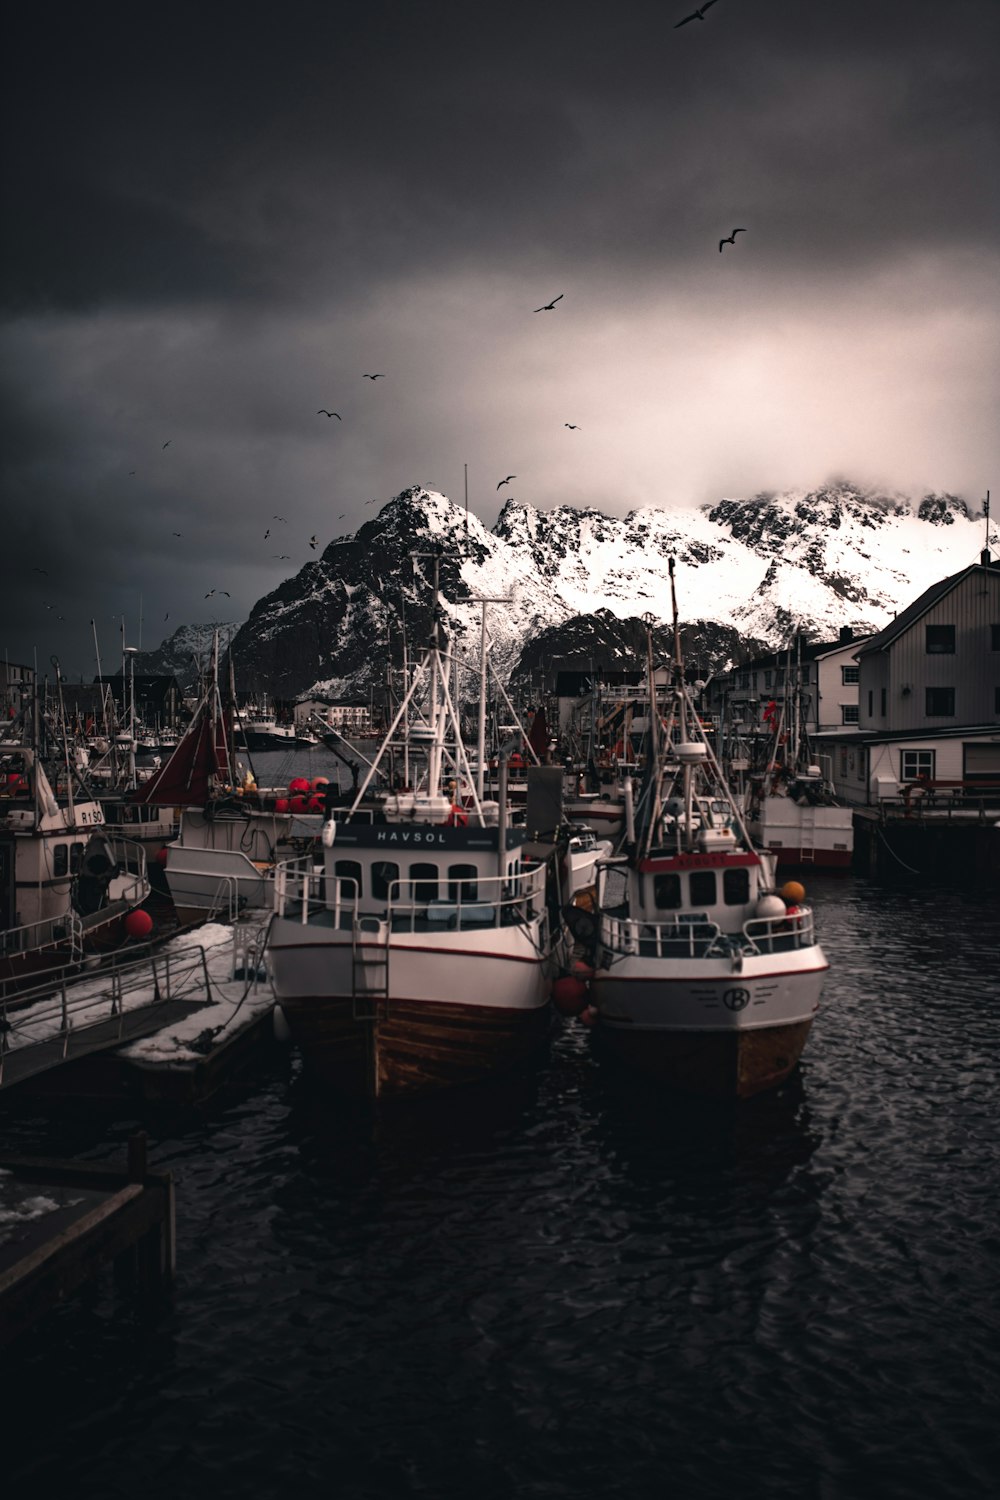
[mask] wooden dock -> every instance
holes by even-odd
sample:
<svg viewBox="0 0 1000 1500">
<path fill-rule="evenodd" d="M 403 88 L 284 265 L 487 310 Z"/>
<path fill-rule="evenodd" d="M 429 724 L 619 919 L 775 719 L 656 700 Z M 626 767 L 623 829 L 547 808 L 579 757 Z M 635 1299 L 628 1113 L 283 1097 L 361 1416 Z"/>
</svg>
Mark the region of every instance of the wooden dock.
<svg viewBox="0 0 1000 1500">
<path fill-rule="evenodd" d="M 113 1265 L 119 1286 L 129 1284 L 144 1304 L 168 1288 L 176 1269 L 175 1205 L 172 1174 L 147 1171 L 145 1132 L 138 1132 L 129 1142 L 127 1169 L 118 1171 L 60 1161 L 21 1158 L 0 1160 L 0 1189 L 8 1210 L 0 1240 L 0 1347 L 23 1333 L 57 1303 Z"/>
</svg>

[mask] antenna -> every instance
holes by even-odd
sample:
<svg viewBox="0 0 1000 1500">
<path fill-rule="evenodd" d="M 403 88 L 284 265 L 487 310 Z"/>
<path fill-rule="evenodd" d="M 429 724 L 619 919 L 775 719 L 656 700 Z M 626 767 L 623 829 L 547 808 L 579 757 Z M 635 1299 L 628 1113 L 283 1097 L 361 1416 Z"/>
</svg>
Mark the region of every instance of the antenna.
<svg viewBox="0 0 1000 1500">
<path fill-rule="evenodd" d="M 465 526 L 466 534 L 468 534 L 468 463 L 464 464 L 464 479 L 465 501 Z"/>
</svg>

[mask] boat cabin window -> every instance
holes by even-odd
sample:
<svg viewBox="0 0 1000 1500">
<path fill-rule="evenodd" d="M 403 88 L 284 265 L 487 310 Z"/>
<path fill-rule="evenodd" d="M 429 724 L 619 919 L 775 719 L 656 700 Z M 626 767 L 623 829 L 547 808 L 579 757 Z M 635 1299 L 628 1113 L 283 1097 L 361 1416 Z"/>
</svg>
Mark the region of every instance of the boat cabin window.
<svg viewBox="0 0 1000 1500">
<path fill-rule="evenodd" d="M 386 900 L 392 898 L 398 899 L 400 893 L 399 889 L 400 869 L 397 863 L 386 861 L 377 861 L 372 865 L 371 880 L 371 895 L 377 899 Z"/>
<path fill-rule="evenodd" d="M 351 899 L 352 895 L 360 896 L 362 892 L 362 870 L 360 862 L 349 860 L 337 860 L 334 866 L 334 874 L 338 879 L 354 883 L 347 886 L 343 893 L 347 899 Z"/>
<path fill-rule="evenodd" d="M 80 870 L 82 864 L 83 850 L 84 846 L 82 842 L 75 842 L 70 846 L 69 863 L 70 872 L 74 874 Z"/>
<path fill-rule="evenodd" d="M 691 872 L 690 879 L 690 900 L 693 907 L 700 908 L 714 905 L 717 901 L 715 872 L 711 870 L 700 870 Z"/>
<path fill-rule="evenodd" d="M 68 846 L 65 844 L 55 844 L 53 852 L 53 875 L 57 877 L 66 875 L 68 871 Z"/>
<path fill-rule="evenodd" d="M 746 867 L 726 869 L 723 875 L 723 888 L 725 905 L 743 905 L 749 901 L 749 871 Z"/>
<path fill-rule="evenodd" d="M 448 898 L 452 901 L 474 901 L 478 899 L 477 870 L 474 865 L 462 864 L 448 866 Z"/>
<path fill-rule="evenodd" d="M 655 907 L 662 910 L 675 910 L 681 906 L 681 883 L 679 874 L 671 872 L 653 875 L 653 891 Z"/>
<path fill-rule="evenodd" d="M 417 902 L 434 901 L 438 899 L 438 869 L 435 864 L 427 863 L 414 863 L 409 866 L 409 877 L 411 884 L 412 901 Z"/>
</svg>

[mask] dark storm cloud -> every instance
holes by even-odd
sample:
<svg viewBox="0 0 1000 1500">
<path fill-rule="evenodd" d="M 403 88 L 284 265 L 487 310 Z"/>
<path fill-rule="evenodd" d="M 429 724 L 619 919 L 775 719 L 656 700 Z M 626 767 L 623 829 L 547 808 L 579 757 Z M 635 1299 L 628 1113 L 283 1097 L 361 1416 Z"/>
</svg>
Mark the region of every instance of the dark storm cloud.
<svg viewBox="0 0 1000 1500">
<path fill-rule="evenodd" d="M 682 5 L 397 3 L 183 4 L 157 8 L 112 3 L 19 8 L 8 15 L 3 83 L 5 232 L 0 250 L 6 397 L 3 623 L 13 651 L 59 644 L 33 566 L 44 566 L 85 637 L 90 615 L 136 614 L 141 592 L 148 621 L 202 619 L 206 592 L 231 586 L 238 614 L 302 562 L 306 538 L 356 528 L 370 499 L 431 478 L 456 497 L 467 458 L 486 521 L 493 522 L 491 474 L 519 473 L 523 500 L 626 506 L 678 503 L 821 479 L 830 465 L 904 485 L 990 483 L 996 348 L 996 68 L 1000 8 L 991 1 L 719 0 L 703 24 L 674 30 Z M 263 543 L 273 511 L 290 516 L 295 536 Z M 720 256 L 716 243 L 737 224 L 748 230 Z M 315 418 L 319 405 L 342 412 L 342 424 Z M 532 310 L 562 292 L 555 312 Z"/>
</svg>

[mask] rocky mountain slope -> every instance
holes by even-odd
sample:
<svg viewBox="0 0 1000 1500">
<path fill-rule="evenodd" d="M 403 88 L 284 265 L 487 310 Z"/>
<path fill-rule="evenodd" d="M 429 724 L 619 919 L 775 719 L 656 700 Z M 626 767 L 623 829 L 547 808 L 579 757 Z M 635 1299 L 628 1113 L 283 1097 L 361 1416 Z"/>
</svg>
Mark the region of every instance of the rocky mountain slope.
<svg viewBox="0 0 1000 1500">
<path fill-rule="evenodd" d="M 441 494 L 414 486 L 400 494 L 354 534 L 334 538 L 319 557 L 258 602 L 232 642 L 239 687 L 289 697 L 312 692 L 340 698 L 384 681 L 387 655 L 400 662 L 404 626 L 412 656 L 426 640 L 433 549 L 441 548 L 441 586 L 448 625 L 471 663 L 478 658 L 482 597 L 510 602 L 489 604 L 491 655 L 502 676 L 524 676 L 554 664 L 579 664 L 590 658 L 620 660 L 634 654 L 639 618 L 648 613 L 663 624 L 671 619 L 668 559 L 675 557 L 679 612 L 708 671 L 760 643 L 778 647 L 796 624 L 818 638 L 833 639 L 844 624 L 861 634 L 880 627 L 930 583 L 978 559 L 984 531 L 963 500 L 951 495 L 928 495 L 918 502 L 840 482 L 814 491 L 758 495 L 688 510 L 640 509 L 622 518 L 564 505 L 544 513 L 510 499 L 492 529 Z"/>
<path fill-rule="evenodd" d="M 198 690 L 202 674 L 210 662 L 214 630 L 218 628 L 220 641 L 220 657 L 227 650 L 229 642 L 241 628 L 240 621 L 216 626 L 198 625 L 181 625 L 155 649 L 137 653 L 135 659 L 135 671 L 137 675 L 174 675 L 186 695 Z"/>
</svg>

